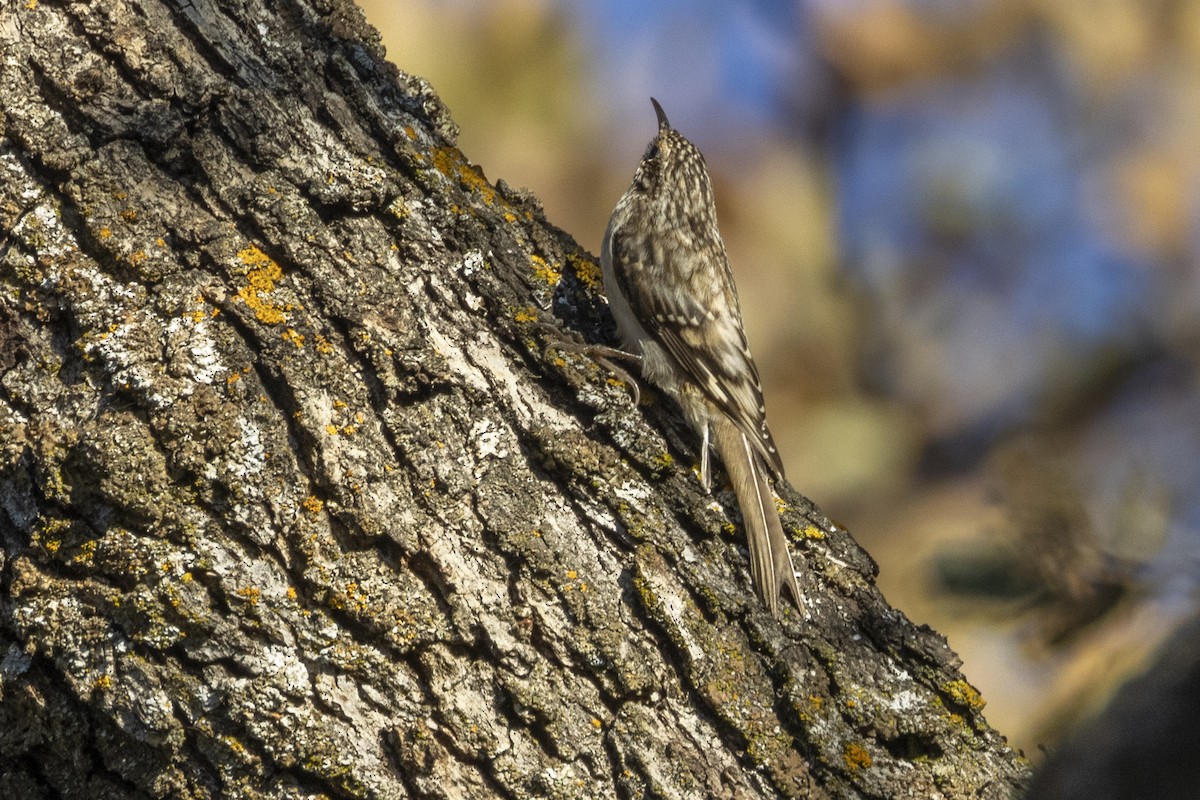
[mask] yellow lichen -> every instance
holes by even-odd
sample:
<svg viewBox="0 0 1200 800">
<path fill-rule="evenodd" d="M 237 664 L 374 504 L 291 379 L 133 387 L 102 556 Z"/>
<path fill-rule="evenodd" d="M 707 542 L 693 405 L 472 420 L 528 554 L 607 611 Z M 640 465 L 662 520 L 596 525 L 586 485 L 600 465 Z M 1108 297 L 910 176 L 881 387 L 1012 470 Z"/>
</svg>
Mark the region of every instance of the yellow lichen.
<svg viewBox="0 0 1200 800">
<path fill-rule="evenodd" d="M 627 384 L 619 378 L 613 377 L 609 377 L 606 379 L 606 383 L 617 388 L 623 389 L 627 388 Z M 644 397 L 647 395 L 643 395 L 643 399 Z"/>
<path fill-rule="evenodd" d="M 440 147 L 433 150 L 432 155 L 433 163 L 436 169 L 448 178 L 455 180 L 466 189 L 476 191 L 480 193 L 485 204 L 490 206 L 495 202 L 497 195 L 496 191 L 487 181 L 477 168 L 467 162 L 459 149 L 452 147 Z"/>
<path fill-rule="evenodd" d="M 350 601 L 353 609 L 360 613 L 367 611 L 370 607 L 370 599 L 369 595 L 362 591 L 357 583 L 353 582 L 348 582 L 344 588 L 344 595 Z M 341 599 L 342 598 L 333 598 L 334 606 L 339 609 L 345 608 L 346 604 Z"/>
<path fill-rule="evenodd" d="M 964 680 L 959 679 L 948 683 L 942 687 L 945 692 L 955 702 L 973 709 L 981 709 L 987 704 L 977 690 Z"/>
<path fill-rule="evenodd" d="M 310 513 L 315 515 L 320 513 L 323 509 L 324 505 L 323 501 L 313 495 L 310 495 L 302 501 L 302 506 Z"/>
<path fill-rule="evenodd" d="M 531 306 L 527 306 L 515 312 L 514 319 L 518 322 L 524 323 L 527 322 L 534 322 L 539 318 L 536 309 Z"/>
<path fill-rule="evenodd" d="M 825 539 L 826 534 L 814 525 L 807 525 L 801 532 L 804 537 L 811 539 Z"/>
<path fill-rule="evenodd" d="M 534 273 L 540 280 L 552 286 L 557 284 L 561 279 L 561 270 L 555 268 L 551 265 L 543 258 L 537 255 L 531 255 L 530 257 Z"/>
<path fill-rule="evenodd" d="M 237 594 L 247 601 L 252 606 L 257 605 L 261 597 L 261 590 L 253 587 L 243 587 L 237 591 Z"/>
<path fill-rule="evenodd" d="M 868 768 L 872 765 L 872 760 L 869 754 L 864 747 L 856 743 L 849 743 L 845 745 L 843 752 L 843 761 L 848 770 L 855 770 Z"/>
<path fill-rule="evenodd" d="M 296 331 L 292 328 L 288 328 L 282 335 L 282 338 L 286 341 L 290 342 L 298 349 L 303 349 L 304 345 L 304 336 Z"/>
<path fill-rule="evenodd" d="M 237 257 L 249 270 L 246 275 L 247 284 L 238 290 L 238 297 L 254 312 L 257 319 L 267 324 L 280 324 L 286 320 L 285 312 L 292 309 L 289 305 L 280 306 L 267 300 L 262 296 L 273 291 L 276 283 L 282 278 L 282 271 L 278 264 L 254 244 L 238 252 Z"/>
<path fill-rule="evenodd" d="M 596 290 L 602 287 L 602 271 L 596 262 L 576 254 L 571 254 L 566 259 L 572 266 L 578 279 L 590 289 Z"/>
<path fill-rule="evenodd" d="M 90 565 L 93 561 L 97 546 L 97 542 L 94 540 L 83 542 L 79 547 L 76 556 L 71 560 L 75 563 L 81 563 Z"/>
</svg>

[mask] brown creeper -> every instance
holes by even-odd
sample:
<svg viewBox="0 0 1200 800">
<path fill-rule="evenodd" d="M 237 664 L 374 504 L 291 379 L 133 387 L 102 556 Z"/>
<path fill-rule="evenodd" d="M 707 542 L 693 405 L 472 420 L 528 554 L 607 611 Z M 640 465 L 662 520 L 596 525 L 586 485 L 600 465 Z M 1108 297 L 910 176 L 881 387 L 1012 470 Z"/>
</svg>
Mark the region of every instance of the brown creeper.
<svg viewBox="0 0 1200 800">
<path fill-rule="evenodd" d="M 671 126 L 659 103 L 652 98 L 660 126 L 634 174 L 632 185 L 619 200 L 611 216 L 601 249 L 604 284 L 624 349 L 641 358 L 641 373 L 679 402 L 687 421 L 701 434 L 701 481 L 709 488 L 708 458 L 710 438 L 728 473 L 747 527 L 752 579 L 761 601 L 777 617 L 782 586 L 786 586 L 798 610 L 802 600 L 766 471 L 782 480 L 784 470 L 766 421 L 760 380 L 744 334 L 733 278 L 718 227 L 711 182 L 701 152 Z"/>
</svg>

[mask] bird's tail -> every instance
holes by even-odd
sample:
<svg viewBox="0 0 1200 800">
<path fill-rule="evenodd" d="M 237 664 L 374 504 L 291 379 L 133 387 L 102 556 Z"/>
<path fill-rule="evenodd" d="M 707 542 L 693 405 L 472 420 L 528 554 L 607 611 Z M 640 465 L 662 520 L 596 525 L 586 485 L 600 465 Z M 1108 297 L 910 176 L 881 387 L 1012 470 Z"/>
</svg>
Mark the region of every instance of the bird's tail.
<svg viewBox="0 0 1200 800">
<path fill-rule="evenodd" d="M 778 616 L 781 590 L 785 585 L 796 608 L 802 611 L 802 600 L 778 511 L 761 461 L 751 442 L 733 422 L 723 417 L 712 423 L 714 445 L 727 471 L 745 522 L 749 548 L 751 575 L 757 594 L 773 616 Z"/>
</svg>

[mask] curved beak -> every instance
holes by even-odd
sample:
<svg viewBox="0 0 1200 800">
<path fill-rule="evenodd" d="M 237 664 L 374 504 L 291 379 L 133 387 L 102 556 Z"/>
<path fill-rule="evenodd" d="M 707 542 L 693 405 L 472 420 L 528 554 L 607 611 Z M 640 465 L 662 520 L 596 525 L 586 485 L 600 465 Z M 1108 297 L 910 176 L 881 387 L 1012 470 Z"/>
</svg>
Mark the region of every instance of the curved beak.
<svg viewBox="0 0 1200 800">
<path fill-rule="evenodd" d="M 656 112 L 660 132 L 664 130 L 669 130 L 671 126 L 666 115 L 658 101 L 652 97 L 651 101 Z"/>
</svg>

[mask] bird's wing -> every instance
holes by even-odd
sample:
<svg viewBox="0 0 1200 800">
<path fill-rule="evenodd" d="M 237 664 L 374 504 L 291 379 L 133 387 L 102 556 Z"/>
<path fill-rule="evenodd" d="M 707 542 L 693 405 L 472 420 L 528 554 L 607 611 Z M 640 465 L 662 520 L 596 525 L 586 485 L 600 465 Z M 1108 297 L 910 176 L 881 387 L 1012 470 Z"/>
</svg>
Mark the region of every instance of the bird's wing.
<svg viewBox="0 0 1200 800">
<path fill-rule="evenodd" d="M 758 375 L 741 323 L 737 298 L 722 249 L 706 256 L 682 246 L 662 246 L 673 244 L 661 234 L 656 246 L 644 247 L 618 232 L 611 235 L 610 247 L 620 291 L 650 336 L 676 360 L 691 382 L 747 435 L 778 477 L 783 475 L 782 463 L 768 427 Z M 722 258 L 718 266 L 696 264 L 695 258 Z"/>
</svg>

